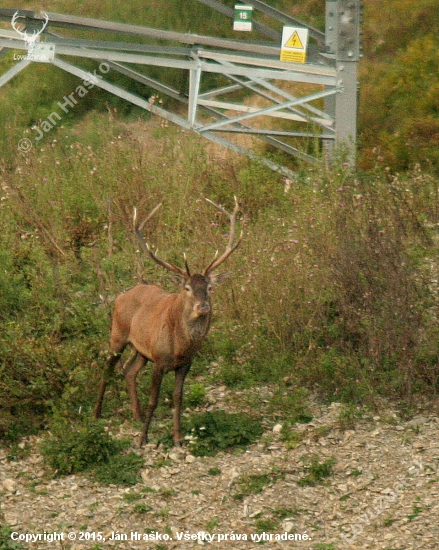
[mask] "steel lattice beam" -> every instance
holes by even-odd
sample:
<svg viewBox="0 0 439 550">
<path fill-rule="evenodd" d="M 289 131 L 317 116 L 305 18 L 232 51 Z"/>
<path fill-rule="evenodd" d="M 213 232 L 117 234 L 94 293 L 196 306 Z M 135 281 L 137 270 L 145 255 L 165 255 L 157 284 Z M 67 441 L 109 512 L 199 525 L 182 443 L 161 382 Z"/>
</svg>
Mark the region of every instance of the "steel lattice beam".
<svg viewBox="0 0 439 550">
<path fill-rule="evenodd" d="M 311 63 L 288 63 L 280 60 L 279 32 L 264 24 L 255 22 L 255 30 L 273 41 L 265 43 L 182 33 L 49 12 L 49 25 L 44 34 L 46 41 L 36 45 L 40 52 L 51 52 L 45 61 L 84 80 L 89 73 L 65 58 L 87 59 L 106 64 L 110 70 L 124 75 L 145 86 L 145 97 L 137 95 L 101 77 L 95 85 L 142 108 L 236 151 L 261 160 L 272 168 L 291 176 L 290 171 L 223 137 L 226 132 L 231 137 L 241 134 L 254 136 L 275 147 L 311 162 L 318 160 L 300 149 L 299 140 L 322 139 L 329 149 L 342 144 L 354 145 L 356 140 L 357 70 L 360 49 L 359 40 L 360 0 L 326 0 L 326 33 L 306 25 L 259 0 L 252 0 L 253 7 L 283 24 L 305 26 L 314 42 Z M 165 82 L 149 76 L 147 67 L 162 67 L 179 71 L 188 76 L 185 89 L 177 90 Z M 26 51 L 27 45 L 22 37 L 9 28 L 0 29 L 0 54 L 13 50 Z M 186 116 L 179 110 L 161 107 L 148 101 L 150 88 L 179 102 L 186 110 Z M 23 59 L 0 77 L 0 86 L 6 83 L 36 59 Z M 34 29 L 44 21 L 44 14 L 20 10 L 20 19 Z M 218 0 L 197 0 L 227 17 L 233 17 L 233 11 Z M 120 37 L 127 36 L 127 40 L 96 40 L 96 34 L 103 32 Z M 8 22 L 16 10 L 0 8 L 0 20 Z M 89 32 L 89 38 L 75 38 L 74 31 Z M 217 75 L 209 79 L 209 90 L 203 88 L 205 74 Z M 69 36 L 54 35 L 53 29 L 65 29 Z M 131 43 L 132 36 L 138 36 L 139 42 Z M 297 82 L 303 85 L 298 96 Z M 218 76 L 218 85 L 212 84 Z"/>
</svg>

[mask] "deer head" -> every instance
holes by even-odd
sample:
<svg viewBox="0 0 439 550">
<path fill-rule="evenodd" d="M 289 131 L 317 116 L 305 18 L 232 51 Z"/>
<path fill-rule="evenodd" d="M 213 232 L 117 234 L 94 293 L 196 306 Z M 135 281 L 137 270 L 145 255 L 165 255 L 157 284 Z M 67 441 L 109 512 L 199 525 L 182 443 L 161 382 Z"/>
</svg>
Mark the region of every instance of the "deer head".
<svg viewBox="0 0 439 550">
<path fill-rule="evenodd" d="M 146 224 L 163 204 L 159 203 L 144 220 L 141 224 L 137 225 L 137 212 L 134 208 L 134 230 L 141 248 L 158 264 L 175 274 L 174 281 L 181 285 L 182 291 L 185 295 L 185 306 L 190 314 L 190 318 L 195 319 L 210 314 L 210 301 L 209 296 L 212 290 L 212 286 L 221 282 L 229 276 L 230 272 L 226 272 L 216 275 L 212 272 L 219 267 L 232 253 L 239 245 L 243 236 L 242 231 L 239 238 L 235 244 L 235 235 L 236 219 L 239 208 L 238 202 L 235 196 L 235 204 L 233 212 L 230 213 L 221 206 L 208 199 L 205 200 L 216 207 L 220 212 L 225 214 L 230 220 L 230 230 L 229 239 L 225 250 L 220 257 L 218 250 L 213 259 L 200 274 L 191 274 L 187 258 L 186 253 L 183 254 L 184 260 L 184 269 L 161 259 L 157 255 L 157 251 L 153 252 L 149 244 L 145 242 L 142 235 L 142 231 Z"/>
<path fill-rule="evenodd" d="M 38 36 L 43 32 L 47 25 L 49 20 L 47 13 L 45 15 L 45 22 L 43 23 L 43 27 L 39 30 L 34 29 L 32 35 L 27 34 L 27 33 L 20 30 L 17 25 L 17 19 L 25 17 L 19 15 L 18 9 L 14 14 L 12 18 L 11 24 L 13 28 L 25 41 L 27 45 L 28 53 L 30 54 L 33 52 Z"/>
</svg>

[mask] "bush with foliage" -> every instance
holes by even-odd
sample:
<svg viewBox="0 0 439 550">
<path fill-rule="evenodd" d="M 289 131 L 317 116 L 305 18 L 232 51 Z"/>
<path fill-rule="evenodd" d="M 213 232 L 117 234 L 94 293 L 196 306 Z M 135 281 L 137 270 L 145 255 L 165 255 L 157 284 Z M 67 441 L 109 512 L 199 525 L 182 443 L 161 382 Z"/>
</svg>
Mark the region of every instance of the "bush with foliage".
<svg viewBox="0 0 439 550">
<path fill-rule="evenodd" d="M 260 422 L 245 414 L 231 414 L 221 410 L 211 411 L 200 414 L 194 414 L 190 416 L 187 431 L 189 435 L 186 436 L 189 448 L 195 456 L 213 456 L 219 451 L 223 451 L 233 448 L 243 448 L 254 442 L 258 438 L 262 435 L 263 431 Z"/>
<path fill-rule="evenodd" d="M 333 472 L 333 467 L 336 461 L 334 457 L 329 458 L 321 461 L 318 456 L 314 455 L 313 456 L 304 458 L 306 475 L 297 481 L 299 486 L 314 486 L 323 483 L 325 479 L 331 476 Z"/>
<path fill-rule="evenodd" d="M 206 388 L 202 384 L 197 383 L 189 385 L 188 390 L 185 396 L 185 403 L 190 407 L 194 408 L 202 405 L 205 399 L 206 393 Z"/>
<path fill-rule="evenodd" d="M 20 543 L 11 539 L 12 530 L 9 525 L 0 525 L 0 550 L 24 550 L 25 547 Z"/>
<path fill-rule="evenodd" d="M 40 450 L 46 464 L 54 470 L 56 475 L 66 475 L 87 472 L 99 482 L 109 484 L 134 485 L 140 480 L 138 473 L 144 462 L 141 457 L 132 452 L 127 454 L 122 452 L 130 445 L 130 441 L 118 440 L 112 437 L 104 426 L 104 422 L 88 418 L 73 423 L 65 418 L 58 416 L 52 422 L 50 434 L 46 435 L 40 445 Z"/>
<path fill-rule="evenodd" d="M 405 170 L 419 164 L 426 170 L 438 172 L 439 168 L 438 145 L 439 141 L 439 110 L 438 95 L 439 85 L 438 36 L 434 30 L 439 24 L 439 16 L 435 0 L 410 1 L 392 0 L 384 4 L 378 0 L 373 0 L 365 4 L 364 36 L 363 40 L 365 56 L 360 65 L 361 88 L 360 105 L 360 121 L 361 143 L 360 162 L 364 168 L 373 169 L 375 162 L 394 171 Z"/>
</svg>

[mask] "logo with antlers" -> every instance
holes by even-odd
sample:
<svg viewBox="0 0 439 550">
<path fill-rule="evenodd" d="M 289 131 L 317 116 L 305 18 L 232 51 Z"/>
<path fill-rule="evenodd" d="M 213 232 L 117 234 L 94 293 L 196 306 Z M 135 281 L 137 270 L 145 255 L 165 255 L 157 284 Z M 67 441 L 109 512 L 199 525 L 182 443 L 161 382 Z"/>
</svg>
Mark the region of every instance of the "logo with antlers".
<svg viewBox="0 0 439 550">
<path fill-rule="evenodd" d="M 45 20 L 41 29 L 39 30 L 34 29 L 32 35 L 26 33 L 22 31 L 18 28 L 17 19 L 25 17 L 19 15 L 19 11 L 16 11 L 13 16 L 11 23 L 12 27 L 24 40 L 27 46 L 27 50 L 29 55 L 33 53 L 38 36 L 43 32 L 47 25 L 49 20 L 47 13 L 45 13 Z"/>
</svg>

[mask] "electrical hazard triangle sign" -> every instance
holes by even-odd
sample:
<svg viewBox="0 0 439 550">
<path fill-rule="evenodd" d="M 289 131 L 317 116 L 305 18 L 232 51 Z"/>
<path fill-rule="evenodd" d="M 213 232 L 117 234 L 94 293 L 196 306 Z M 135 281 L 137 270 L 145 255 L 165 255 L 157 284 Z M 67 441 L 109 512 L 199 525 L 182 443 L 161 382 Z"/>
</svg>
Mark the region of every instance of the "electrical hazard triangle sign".
<svg viewBox="0 0 439 550">
<path fill-rule="evenodd" d="M 303 50 L 304 48 L 303 44 L 297 31 L 296 30 L 290 38 L 289 38 L 285 44 L 286 47 L 298 49 Z"/>
<path fill-rule="evenodd" d="M 280 60 L 283 61 L 301 63 L 305 63 L 306 59 L 306 52 L 308 40 L 308 29 L 300 27 L 283 26 Z"/>
</svg>

